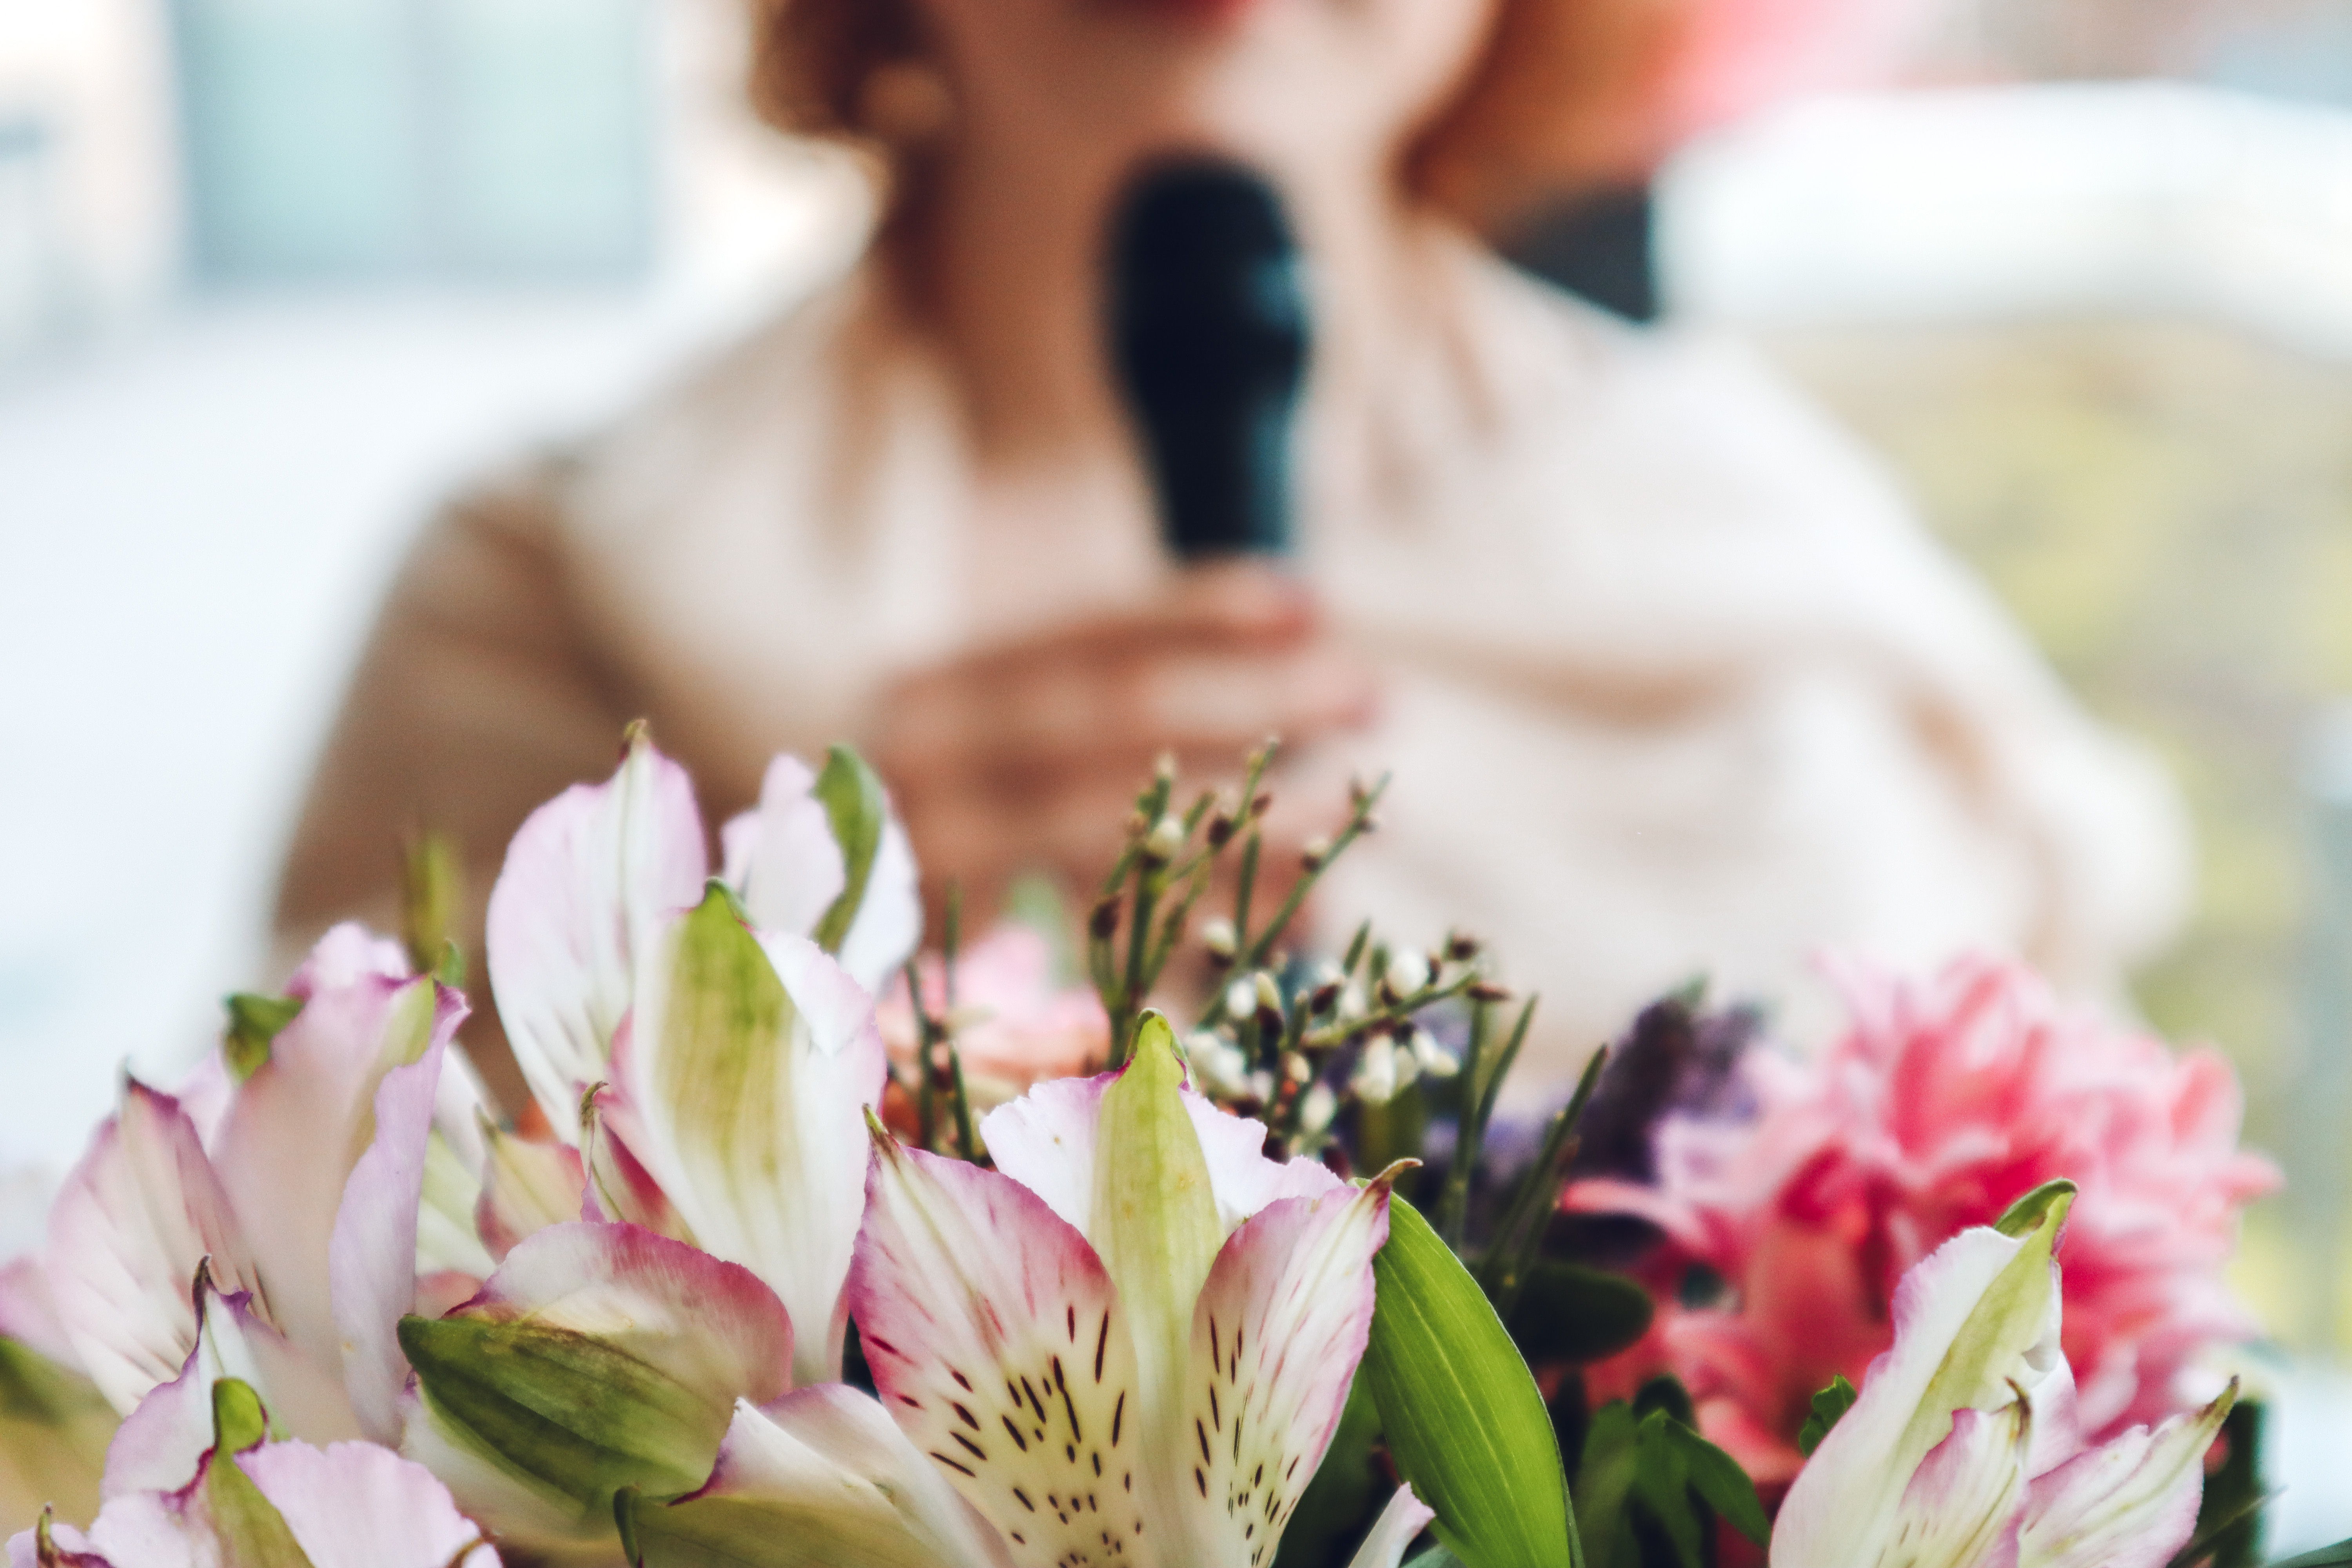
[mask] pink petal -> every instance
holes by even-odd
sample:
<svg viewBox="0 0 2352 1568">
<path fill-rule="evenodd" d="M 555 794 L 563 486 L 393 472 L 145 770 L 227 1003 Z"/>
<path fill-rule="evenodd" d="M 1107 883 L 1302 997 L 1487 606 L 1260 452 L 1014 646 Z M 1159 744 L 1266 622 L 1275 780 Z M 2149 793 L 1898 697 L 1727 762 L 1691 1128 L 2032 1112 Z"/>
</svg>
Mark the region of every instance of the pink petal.
<svg viewBox="0 0 2352 1568">
<path fill-rule="evenodd" d="M 957 1489 L 1032 1562 L 1094 1559 L 1143 1531 L 1154 1457 L 1142 1453 L 1134 1349 L 1104 1266 L 1080 1235 L 1024 1185 L 1000 1173 L 903 1148 L 886 1139 L 877 1149 L 849 1293 L 869 1366 L 888 1415 Z"/>
<path fill-rule="evenodd" d="M 0 1268 L 0 1334 L 18 1342 L 61 1366 L 79 1369 L 79 1362 L 71 1340 L 58 1314 L 40 1253 L 22 1256 Z"/>
<path fill-rule="evenodd" d="M 107 1559 L 97 1553 L 83 1532 L 61 1521 L 53 1526 L 51 1543 L 58 1554 L 52 1561 L 60 1568 L 115 1568 Z M 7 1543 L 9 1568 L 43 1568 L 37 1551 L 37 1539 L 35 1531 L 26 1528 L 11 1537 Z M 173 1568 L 169 1559 L 158 1559 L 153 1568 Z"/>
<path fill-rule="evenodd" d="M 1011 1568 L 1015 1560 L 1003 1539 L 943 1479 L 943 1472 L 904 1436 L 875 1400 L 840 1384 L 825 1384 L 794 1393 L 762 1408 L 739 1406 L 708 1486 L 674 1506 L 726 1506 L 745 1533 L 785 1531 L 808 1561 L 840 1565 L 921 1563 L 957 1568 Z"/>
<path fill-rule="evenodd" d="M 428 1144 L 446 1046 L 436 1039 L 422 1060 L 385 1074 L 374 1095 L 374 1137 L 345 1184 L 329 1246 L 331 1306 L 342 1349 L 342 1371 L 351 1400 L 366 1435 L 380 1442 L 396 1442 L 402 1426 L 401 1397 L 408 1382 L 408 1366 L 397 1341 L 398 1321 L 415 1306 L 418 1223 Z"/>
<path fill-rule="evenodd" d="M 340 1443 L 322 1449 L 299 1443 L 269 1444 L 236 1456 L 235 1461 L 282 1516 L 314 1568 L 498 1568 L 499 1554 L 484 1542 L 480 1529 L 458 1513 L 446 1489 L 425 1468 L 385 1448 L 364 1443 Z"/>
<path fill-rule="evenodd" d="M 486 918 L 488 965 L 501 1018 L 527 1081 L 561 1141 L 575 1142 L 578 1097 L 604 1077 L 613 1036 L 631 1006 L 636 966 L 658 921 L 698 900 L 709 868 L 703 830 L 685 771 L 638 738 L 611 780 L 600 785 L 576 785 L 533 813 L 516 835 L 488 902 Z"/>
<path fill-rule="evenodd" d="M 2162 1568 L 2194 1533 L 2201 1500 L 2204 1458 L 2227 1414 L 2232 1395 L 2227 1394 L 2193 1416 L 2175 1416 L 2156 1428 L 2135 1427 L 2105 1445 L 2080 1456 L 2033 1481 L 2021 1545 L 2021 1562 L 2032 1568 Z"/>
<path fill-rule="evenodd" d="M 503 1131 L 494 1131 L 488 1140 L 482 1194 L 477 1206 L 476 1223 L 481 1240 L 494 1259 L 502 1261 L 520 1240 L 544 1227 L 582 1218 L 586 1184 L 579 1152 L 566 1145 L 531 1142 Z"/>
<path fill-rule="evenodd" d="M 463 998 L 425 977 L 403 983 L 369 972 L 339 987 L 315 989 L 298 1017 L 277 1037 L 268 1060 L 240 1087 L 221 1130 L 215 1162 L 224 1186 L 246 1226 L 272 1321 L 320 1365 L 340 1365 L 342 1342 L 332 1307 L 330 1258 L 347 1183 L 373 1139 L 377 1089 L 389 1071 L 424 1060 L 436 1045 L 445 1048 L 467 1013 Z"/>
<path fill-rule="evenodd" d="M 88 1154 L 68 1177 L 51 1210 L 44 1270 L 76 1360 L 119 1411 L 129 1412 L 152 1387 L 176 1377 L 196 1341 L 196 1321 L 189 1292 L 200 1261 L 210 1256 L 216 1279 L 232 1289 L 253 1289 L 259 1277 L 227 1196 L 200 1145 L 195 1128 L 173 1099 L 129 1079 L 117 1115 L 101 1126 Z"/>
<path fill-rule="evenodd" d="M 1948 1436 L 1931 1451 L 1914 1474 L 1900 1503 L 1895 1542 L 1909 1562 L 1964 1568 L 2016 1568 L 2026 1486 L 2024 1457 L 2031 1441 L 2032 1410 L 2023 1400 L 1999 1411 L 1963 1409 L 1955 1414 Z"/>
<path fill-rule="evenodd" d="M 213 1387 L 219 1379 L 231 1376 L 249 1384 L 265 1403 L 274 1432 L 329 1440 L 358 1436 L 358 1426 L 337 1374 L 306 1359 L 278 1332 L 253 1314 L 246 1295 L 224 1295 L 208 1285 L 204 1289 L 203 1332 L 177 1378 L 156 1386 L 125 1419 L 108 1449 L 100 1494 L 110 1500 L 149 1491 L 171 1492 L 187 1487 L 214 1439 Z"/>
<path fill-rule="evenodd" d="M 998 1168 L 1034 1192 L 1063 1219 L 1092 1237 L 1097 1137 L 1102 1098 L 1118 1075 L 1104 1074 L 1094 1078 L 1044 1082 L 982 1118 L 982 1138 Z M 1318 1162 L 1302 1158 L 1281 1163 L 1264 1157 L 1265 1129 L 1261 1122 L 1230 1114 L 1188 1089 L 1181 1097 L 1202 1148 L 1223 1227 L 1228 1233 L 1272 1203 L 1286 1197 L 1318 1197 L 1347 1186 Z"/>
<path fill-rule="evenodd" d="M 517 1246 L 477 1297 L 459 1310 L 461 1314 L 507 1321 L 521 1320 L 593 1335 L 657 1368 L 705 1398 L 723 1405 L 742 1397 L 761 1403 L 789 1389 L 794 1326 L 772 1291 L 749 1271 L 684 1245 L 631 1226 L 577 1222 L 544 1228 Z"/>
<path fill-rule="evenodd" d="M 1290 1510 L 1322 1461 L 1366 1343 L 1374 1307 L 1373 1258 L 1387 1237 L 1389 1186 L 1384 1180 L 1355 1192 L 1345 1187 L 1320 1199 L 1286 1198 L 1270 1205 L 1237 1229 L 1221 1250 L 1194 1310 L 1184 1427 L 1195 1444 L 1178 1459 L 1192 1484 L 1175 1490 L 1191 1515 L 1185 1551 L 1201 1562 L 1270 1561 Z"/>
<path fill-rule="evenodd" d="M 846 886 L 846 871 L 826 808 L 814 795 L 816 775 L 802 760 L 787 754 L 775 757 L 765 773 L 758 807 L 729 821 L 722 833 L 727 881 L 738 891 L 755 928 L 768 931 L 808 937 Z"/>
<path fill-rule="evenodd" d="M 1371 1531 L 1350 1561 L 1349 1568 L 1397 1568 L 1412 1542 L 1434 1520 L 1433 1510 L 1422 1504 L 1409 1485 L 1400 1486 L 1382 1510 Z"/>
</svg>

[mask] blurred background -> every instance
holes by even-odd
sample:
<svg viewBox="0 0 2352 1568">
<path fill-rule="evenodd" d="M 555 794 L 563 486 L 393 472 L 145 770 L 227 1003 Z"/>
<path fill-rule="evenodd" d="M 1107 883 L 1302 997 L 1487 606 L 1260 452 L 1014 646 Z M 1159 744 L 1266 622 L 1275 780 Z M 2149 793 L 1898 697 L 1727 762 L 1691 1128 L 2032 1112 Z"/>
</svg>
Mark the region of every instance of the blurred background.
<svg viewBox="0 0 2352 1568">
<path fill-rule="evenodd" d="M 385 577 L 426 508 L 516 448 L 586 431 L 734 330 L 846 266 L 871 219 L 867 187 L 845 158 L 760 130 L 735 93 L 744 47 L 737 0 L 0 0 L 0 1166 L 62 1169 L 111 1097 L 116 1063 L 165 1072 L 194 1053 L 221 991 L 258 981 L 268 887 L 297 795 Z M 2297 1186 L 2259 1217 L 2245 1277 L 2281 1336 L 2311 1353 L 2352 1346 L 2352 1295 L 2338 1289 L 2352 1221 L 2352 0 L 1972 0 L 1920 43 L 1898 87 L 1805 99 L 1706 137 L 1663 172 L 1644 214 L 1663 312 L 1748 333 L 1891 463 L 1947 540 L 1987 577 L 2095 710 L 2157 745 L 2189 792 L 2201 843 L 2200 905 L 2185 938 L 2138 979 L 2143 1007 L 2170 1038 L 2218 1041 L 2246 1075 L 2253 1142 L 2283 1153 Z M 2319 1380 L 2286 1426 L 2352 1403 Z"/>
</svg>

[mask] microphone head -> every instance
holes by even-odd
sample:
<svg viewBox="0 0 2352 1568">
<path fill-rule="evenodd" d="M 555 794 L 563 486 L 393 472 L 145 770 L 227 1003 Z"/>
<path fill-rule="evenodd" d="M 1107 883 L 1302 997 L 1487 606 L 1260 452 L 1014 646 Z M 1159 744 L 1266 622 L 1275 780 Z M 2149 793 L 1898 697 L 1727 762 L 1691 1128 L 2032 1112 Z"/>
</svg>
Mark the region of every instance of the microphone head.
<svg viewBox="0 0 2352 1568">
<path fill-rule="evenodd" d="M 1180 560 L 1234 553 L 1286 554 L 1292 547 L 1291 433 L 1310 351 L 1311 331 L 1299 251 L 1279 199 L 1263 178 L 1237 163 L 1204 159 L 1157 164 L 1138 177 L 1117 216 L 1111 240 L 1113 363 L 1141 435 L 1159 500 L 1163 536 Z"/>
</svg>

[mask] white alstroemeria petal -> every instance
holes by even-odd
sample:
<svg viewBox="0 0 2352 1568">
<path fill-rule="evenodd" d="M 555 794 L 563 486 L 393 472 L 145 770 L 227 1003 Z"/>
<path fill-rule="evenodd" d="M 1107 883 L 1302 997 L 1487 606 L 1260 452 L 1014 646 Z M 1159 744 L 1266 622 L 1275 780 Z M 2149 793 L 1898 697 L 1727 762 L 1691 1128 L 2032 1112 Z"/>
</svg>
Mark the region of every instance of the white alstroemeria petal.
<svg viewBox="0 0 2352 1568">
<path fill-rule="evenodd" d="M 401 982 L 370 972 L 341 985 L 313 990 L 299 1015 L 276 1038 L 268 1059 L 240 1086 L 221 1129 L 215 1161 L 221 1183 L 247 1229 L 268 1315 L 295 1344 L 323 1366 L 340 1365 L 342 1337 L 333 1312 L 330 1257 L 347 1182 L 374 1137 L 376 1091 L 388 1072 L 424 1060 L 435 1046 L 446 1047 L 467 1011 L 461 996 L 427 977 Z M 414 1234 L 405 1264 L 414 1269 Z"/>
<path fill-rule="evenodd" d="M 366 1435 L 379 1443 L 397 1443 L 403 1424 L 402 1403 L 410 1371 L 397 1341 L 398 1321 L 415 1306 L 420 1214 L 437 1089 L 448 1047 L 436 1039 L 420 1061 L 386 1072 L 373 1095 L 373 1137 L 346 1181 L 330 1241 L 331 1299 L 346 1389 Z"/>
<path fill-rule="evenodd" d="M 488 902 L 486 918 L 488 961 L 499 1014 L 525 1079 L 560 1140 L 576 1142 L 577 1100 L 585 1088 L 604 1079 L 613 1035 L 629 1010 L 644 947 L 662 919 L 698 900 L 709 866 L 700 819 L 687 773 L 637 735 L 613 779 L 601 785 L 576 785 L 533 813 L 516 835 Z"/>
<path fill-rule="evenodd" d="M 1383 1509 L 1371 1531 L 1351 1559 L 1349 1568 L 1399 1568 L 1404 1552 L 1433 1519 L 1434 1511 L 1421 1502 L 1409 1485 L 1400 1486 Z"/>
<path fill-rule="evenodd" d="M 640 1132 L 626 1139 L 705 1250 L 757 1272 L 786 1304 L 799 1333 L 796 1380 L 803 1384 L 837 1378 L 845 1318 L 840 1306 L 864 1199 L 868 1152 L 863 1116 L 881 1097 L 888 1066 L 869 999 L 830 958 L 804 938 L 751 932 L 716 891 L 653 942 L 619 1067 L 628 1111 Z"/>
<path fill-rule="evenodd" d="M 1289 1198 L 1272 1204 L 1233 1233 L 1216 1259 L 1194 1310 L 1189 1375 L 1183 1387 L 1195 1447 L 1179 1461 L 1192 1472 L 1192 1489 L 1177 1490 L 1189 1505 L 1181 1555 L 1191 1561 L 1252 1564 L 1271 1561 L 1291 1510 L 1322 1461 L 1366 1343 L 1374 1307 L 1373 1258 L 1387 1237 L 1391 1178 L 1384 1177 L 1358 1191 L 1342 1188 L 1318 1200 Z"/>
<path fill-rule="evenodd" d="M 80 1371 L 79 1358 L 58 1312 L 41 1253 L 36 1252 L 18 1257 L 0 1268 L 0 1333 L 64 1368 Z"/>
<path fill-rule="evenodd" d="M 1117 1542 L 1144 1562 L 1167 1531 L 1144 1503 L 1155 1458 L 1142 1448 L 1134 1348 L 1108 1273 L 1087 1241 L 1024 1185 L 999 1173 L 902 1148 L 885 1134 L 877 1136 L 867 1211 L 849 1289 L 868 1363 L 888 1415 L 971 1505 L 1015 1545 L 1023 1562 L 1064 1561 L 1070 1551 L 1097 1561 Z"/>
<path fill-rule="evenodd" d="M 425 1468 L 371 1443 L 339 1443 L 322 1449 L 301 1443 L 269 1444 L 236 1456 L 235 1461 L 280 1514 L 314 1568 L 498 1568 L 499 1557 L 478 1526 L 459 1513 L 446 1489 Z"/>
<path fill-rule="evenodd" d="M 1097 1135 L 1103 1097 L 1118 1075 L 1103 1074 L 1091 1079 L 1055 1080 L 1036 1085 L 1028 1093 L 986 1114 L 981 1124 L 982 1141 L 998 1167 L 1043 1197 L 1055 1212 L 1092 1239 Z M 1280 1163 L 1265 1158 L 1265 1128 L 1262 1122 L 1231 1114 L 1187 1088 L 1181 1093 L 1207 1163 L 1222 1229 L 1227 1235 L 1272 1202 L 1293 1196 L 1318 1197 L 1346 1186 L 1318 1161 L 1303 1158 Z"/>
<path fill-rule="evenodd" d="M 914 952 L 921 938 L 923 915 L 918 868 L 909 838 L 894 813 L 885 823 L 864 896 L 837 955 L 844 969 L 871 994 L 880 994 Z"/>
<path fill-rule="evenodd" d="M 2162 1568 L 2193 1535 L 2201 1500 L 2204 1459 L 2236 1396 L 2234 1384 L 2223 1395 L 2195 1415 L 2174 1416 L 2154 1429 L 2136 1426 L 2104 1446 L 2082 1454 L 2033 1481 L 2019 1552 L 2019 1568 Z"/>
<path fill-rule="evenodd" d="M 414 975 L 400 942 L 374 934 L 362 925 L 346 921 L 332 928 L 320 938 L 288 983 L 287 994 L 305 999 L 321 991 L 343 989 L 367 977 L 403 983 Z"/>
<path fill-rule="evenodd" d="M 264 1401 L 276 1434 L 327 1441 L 359 1436 L 359 1426 L 336 1373 L 309 1361 L 273 1328 L 255 1317 L 244 1294 L 225 1296 L 205 1280 L 199 1287 L 203 1299 L 202 1331 L 178 1377 L 153 1389 L 125 1419 L 109 1447 L 100 1494 L 109 1500 L 146 1491 L 175 1491 L 186 1486 L 214 1438 L 213 1389 L 222 1378 L 236 1378 L 249 1384 Z"/>
<path fill-rule="evenodd" d="M 808 937 L 846 887 L 846 868 L 826 808 L 814 794 L 817 774 L 798 758 L 787 754 L 775 757 L 764 775 L 758 806 L 728 821 L 722 832 L 726 879 L 742 900 L 752 924 L 762 931 Z"/>
<path fill-rule="evenodd" d="M 676 1542 L 702 1550 L 709 1561 L 757 1561 L 772 1568 L 1013 1568 L 1007 1544 L 942 1478 L 940 1470 L 903 1436 L 874 1400 L 837 1384 L 797 1392 L 763 1408 L 739 1407 L 708 1487 L 671 1504 L 638 1504 L 640 1541 Z"/>
<path fill-rule="evenodd" d="M 1829 1568 L 1874 1563 L 1895 1525 L 1904 1489 L 1931 1449 L 1947 1438 L 1956 1410 L 1999 1408 L 2014 1400 L 2013 1388 L 2042 1385 L 2058 1356 L 2059 1297 L 2051 1250 L 2063 1211 L 2054 1211 L 2042 1230 L 2021 1241 L 1987 1227 L 1966 1231 L 1944 1244 L 1905 1276 L 1895 1295 L 1895 1345 L 1871 1365 L 1859 1397 L 1797 1476 L 1775 1523 L 1771 1560 L 1784 1568 Z"/>
<path fill-rule="evenodd" d="M 260 1278 L 227 1194 L 201 1148 L 196 1130 L 173 1099 L 129 1079 L 117 1114 L 103 1124 L 51 1207 L 44 1269 L 60 1323 L 79 1363 L 117 1409 L 128 1414 L 151 1389 L 177 1376 L 197 1340 L 197 1323 L 189 1289 L 201 1262 L 211 1257 L 215 1278 L 232 1290 L 253 1290 Z"/>
<path fill-rule="evenodd" d="M 2025 1463 L 2032 1420 L 2030 1404 L 2021 1399 L 1996 1412 L 1965 1408 L 1955 1414 L 1949 1434 L 1917 1468 L 1899 1503 L 1894 1533 L 1875 1561 L 1920 1568 L 2015 1568 L 2026 1488 Z"/>
</svg>

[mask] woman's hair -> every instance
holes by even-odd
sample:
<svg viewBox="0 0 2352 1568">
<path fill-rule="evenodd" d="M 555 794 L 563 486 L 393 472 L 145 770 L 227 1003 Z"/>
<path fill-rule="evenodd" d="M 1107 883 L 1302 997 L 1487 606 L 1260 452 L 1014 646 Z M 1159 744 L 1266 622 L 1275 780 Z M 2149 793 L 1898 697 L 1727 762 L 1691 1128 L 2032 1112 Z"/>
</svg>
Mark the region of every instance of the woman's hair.
<svg viewBox="0 0 2352 1568">
<path fill-rule="evenodd" d="M 1692 50 L 1694 26 L 1706 7 L 1691 0 L 1500 0 L 1492 35 L 1457 91 L 1407 147 L 1401 174 L 1412 189 L 1483 229 L 1494 230 L 1524 215 L 1530 204 L 1643 176 L 1690 127 L 1688 84 L 1677 79 Z M 751 0 L 754 26 L 753 103 L 767 121 L 789 132 L 874 142 L 869 88 L 887 68 L 920 60 L 924 44 L 910 0 Z"/>
</svg>

